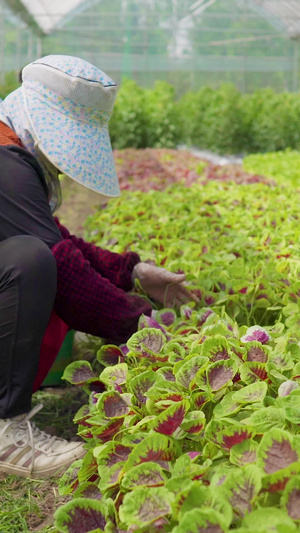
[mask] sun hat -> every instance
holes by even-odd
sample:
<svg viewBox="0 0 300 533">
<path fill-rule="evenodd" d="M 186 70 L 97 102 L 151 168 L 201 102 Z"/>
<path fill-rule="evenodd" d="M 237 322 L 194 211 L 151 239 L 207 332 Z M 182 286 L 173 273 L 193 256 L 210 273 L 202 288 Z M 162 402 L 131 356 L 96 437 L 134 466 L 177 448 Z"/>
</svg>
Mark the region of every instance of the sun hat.
<svg viewBox="0 0 300 533">
<path fill-rule="evenodd" d="M 36 145 L 52 164 L 62 172 L 82 185 L 105 196 L 112 197 L 121 195 L 115 168 L 111 144 L 108 129 L 108 124 L 115 101 L 117 90 L 117 84 L 108 76 L 95 66 L 77 57 L 61 55 L 49 55 L 33 62 L 23 68 L 22 73 L 22 89 L 26 112 L 29 119 Z"/>
</svg>

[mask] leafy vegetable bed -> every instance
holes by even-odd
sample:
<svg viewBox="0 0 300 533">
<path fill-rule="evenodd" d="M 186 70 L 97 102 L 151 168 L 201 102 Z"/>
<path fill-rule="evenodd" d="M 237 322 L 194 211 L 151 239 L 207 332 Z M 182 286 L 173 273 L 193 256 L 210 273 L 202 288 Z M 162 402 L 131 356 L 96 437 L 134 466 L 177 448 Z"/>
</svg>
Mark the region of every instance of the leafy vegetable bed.
<svg viewBox="0 0 300 533">
<path fill-rule="evenodd" d="M 87 222 L 87 234 L 99 244 L 118 252 L 131 249 L 139 252 L 143 260 L 150 259 L 172 270 L 185 270 L 190 288 L 200 297 L 200 304 L 183 306 L 177 313 L 169 309 L 158 309 L 155 319 L 141 317 L 139 329 L 123 347 L 105 345 L 100 348 L 97 362 L 92 366 L 87 362 L 75 362 L 66 369 L 65 379 L 84 388 L 88 395 L 87 402 L 76 415 L 80 435 L 86 440 L 88 452 L 84 459 L 74 464 L 61 481 L 61 494 L 73 494 L 73 499 L 56 512 L 56 526 L 61 532 L 84 533 L 91 531 L 117 533 L 128 532 L 218 533 L 234 530 L 239 533 L 274 531 L 284 533 L 300 530 L 300 404 L 299 221 L 297 188 L 284 184 L 258 183 L 237 185 L 229 180 L 205 180 L 187 186 L 179 183 L 164 191 L 126 192 Z M 99 363 L 104 367 L 99 376 Z"/>
<path fill-rule="evenodd" d="M 122 190 L 139 190 L 144 192 L 152 190 L 164 190 L 166 187 L 178 182 L 184 183 L 187 186 L 191 186 L 193 182 L 201 180 L 202 184 L 212 180 L 225 181 L 232 181 L 238 184 L 247 184 L 261 182 L 265 183 L 271 182 L 262 175 L 247 172 L 239 166 L 231 165 L 223 166 L 215 165 L 207 161 L 194 156 L 188 150 L 156 149 L 128 149 L 122 150 L 114 150 L 114 157 L 120 186 Z"/>
</svg>

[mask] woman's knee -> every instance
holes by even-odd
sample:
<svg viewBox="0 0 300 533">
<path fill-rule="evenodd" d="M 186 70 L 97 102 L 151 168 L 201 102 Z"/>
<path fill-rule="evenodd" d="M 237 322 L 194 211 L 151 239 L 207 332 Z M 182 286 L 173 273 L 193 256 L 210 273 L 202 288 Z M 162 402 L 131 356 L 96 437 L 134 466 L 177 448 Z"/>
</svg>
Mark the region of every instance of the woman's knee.
<svg viewBox="0 0 300 533">
<path fill-rule="evenodd" d="M 5 240 L 0 243 L 0 267 L 12 270 L 18 274 L 22 273 L 23 275 L 27 273 L 32 277 L 38 278 L 38 280 L 43 279 L 49 282 L 55 280 L 55 286 L 56 284 L 56 261 L 49 247 L 42 241 L 35 237 L 27 235 L 22 235 L 20 236 L 15 236 Z"/>
</svg>

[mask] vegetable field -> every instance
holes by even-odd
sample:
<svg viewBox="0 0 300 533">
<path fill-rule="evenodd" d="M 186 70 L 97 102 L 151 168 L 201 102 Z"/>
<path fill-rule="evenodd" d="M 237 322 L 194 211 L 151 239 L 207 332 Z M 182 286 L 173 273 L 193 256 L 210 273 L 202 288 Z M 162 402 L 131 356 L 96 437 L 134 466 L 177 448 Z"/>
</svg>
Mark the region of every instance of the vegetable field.
<svg viewBox="0 0 300 533">
<path fill-rule="evenodd" d="M 84 459 L 75 463 L 60 480 L 60 494 L 71 496 L 71 500 L 55 512 L 57 531 L 71 533 L 106 532 L 113 533 L 134 532 L 219 533 L 233 530 L 238 533 L 292 532 L 300 529 L 300 272 L 298 156 L 296 152 L 246 158 L 244 167 L 217 167 L 173 150 L 139 151 L 116 151 L 116 162 L 123 192 L 121 198 L 111 201 L 87 220 L 85 231 L 90 240 L 119 253 L 131 250 L 138 252 L 143 260 L 150 260 L 173 271 L 185 271 L 189 288 L 198 296 L 199 304 L 190 303 L 177 309 L 156 308 L 155 318 L 141 317 L 138 330 L 125 345 L 99 344 L 96 362 L 75 361 L 65 370 L 64 379 L 86 391 L 86 401 L 74 417 L 80 434 L 86 442 L 87 453 Z M 139 286 L 134 289 L 146 298 Z"/>
</svg>

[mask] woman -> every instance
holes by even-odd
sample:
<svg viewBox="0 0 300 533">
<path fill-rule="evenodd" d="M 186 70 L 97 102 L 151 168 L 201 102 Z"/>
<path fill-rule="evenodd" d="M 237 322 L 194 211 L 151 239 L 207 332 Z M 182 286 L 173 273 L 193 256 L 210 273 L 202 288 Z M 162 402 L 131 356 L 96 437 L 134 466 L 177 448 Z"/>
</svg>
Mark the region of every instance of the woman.
<svg viewBox="0 0 300 533">
<path fill-rule="evenodd" d="M 22 86 L 0 103 L 0 352 L 1 356 L 0 377 L 0 471 L 25 476 L 44 477 L 56 473 L 84 455 L 83 445 L 77 442 L 68 442 L 40 431 L 30 419 L 43 406 L 38 406 L 31 410 L 31 393 L 39 387 L 50 368 L 68 329 L 73 329 L 110 339 L 115 342 L 125 342 L 136 329 L 141 314 L 150 315 L 152 309 L 148 302 L 136 295 L 129 294 L 136 277 L 150 298 L 162 303 L 167 294 L 167 305 L 176 305 L 193 299 L 183 284 L 185 277 L 142 262 L 136 253 L 116 254 L 99 248 L 72 235 L 52 216 L 60 201 L 59 173 L 64 173 L 79 183 L 107 197 L 118 196 L 120 192 L 116 175 L 108 131 L 108 123 L 115 101 L 117 86 L 105 73 L 79 58 L 51 55 L 40 59 L 26 66 L 22 72 Z"/>
</svg>

